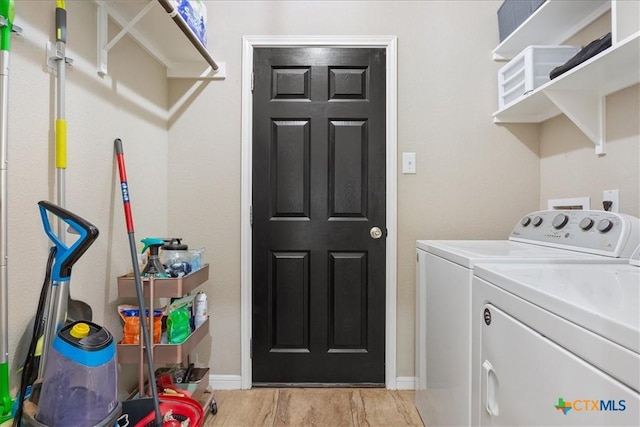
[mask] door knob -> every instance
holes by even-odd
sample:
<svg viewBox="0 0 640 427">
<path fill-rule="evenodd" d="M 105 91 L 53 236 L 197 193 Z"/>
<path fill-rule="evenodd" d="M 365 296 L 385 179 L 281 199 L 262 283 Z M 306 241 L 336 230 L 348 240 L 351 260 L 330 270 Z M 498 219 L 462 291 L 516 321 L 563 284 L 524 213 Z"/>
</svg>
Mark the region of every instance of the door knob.
<svg viewBox="0 0 640 427">
<path fill-rule="evenodd" d="M 375 239 L 379 239 L 383 234 L 382 230 L 378 227 L 372 227 L 370 230 L 370 234 L 371 238 Z"/>
</svg>

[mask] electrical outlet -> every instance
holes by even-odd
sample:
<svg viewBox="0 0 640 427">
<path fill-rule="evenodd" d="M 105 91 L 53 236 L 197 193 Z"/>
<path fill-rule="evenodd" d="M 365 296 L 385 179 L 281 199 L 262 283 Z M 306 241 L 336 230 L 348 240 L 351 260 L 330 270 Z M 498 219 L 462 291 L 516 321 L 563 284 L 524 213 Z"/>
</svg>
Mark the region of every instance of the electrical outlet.
<svg viewBox="0 0 640 427">
<path fill-rule="evenodd" d="M 603 193 L 603 203 L 606 202 L 612 202 L 611 208 L 608 210 L 611 212 L 619 212 L 620 207 L 619 196 L 619 190 L 615 189 L 617 190 L 604 190 Z"/>
</svg>

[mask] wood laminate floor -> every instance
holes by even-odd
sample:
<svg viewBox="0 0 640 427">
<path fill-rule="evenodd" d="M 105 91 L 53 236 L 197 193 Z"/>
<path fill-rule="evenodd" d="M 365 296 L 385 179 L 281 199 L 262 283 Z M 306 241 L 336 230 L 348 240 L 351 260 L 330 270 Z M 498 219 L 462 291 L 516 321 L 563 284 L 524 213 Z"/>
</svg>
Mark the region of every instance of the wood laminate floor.
<svg viewBox="0 0 640 427">
<path fill-rule="evenodd" d="M 371 388 L 257 388 L 249 390 L 224 390 L 214 391 L 214 396 L 218 409 L 217 415 L 207 415 L 204 427 L 225 426 L 370 426 L 390 427 L 401 426 L 424 426 L 414 405 L 414 391 L 399 391 Z"/>
</svg>

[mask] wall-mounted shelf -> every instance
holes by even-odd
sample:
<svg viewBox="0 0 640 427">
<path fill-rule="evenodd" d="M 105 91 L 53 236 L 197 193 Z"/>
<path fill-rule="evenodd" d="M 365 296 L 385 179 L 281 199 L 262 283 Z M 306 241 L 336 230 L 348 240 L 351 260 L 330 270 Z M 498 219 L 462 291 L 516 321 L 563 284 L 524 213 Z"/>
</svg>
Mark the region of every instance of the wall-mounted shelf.
<svg viewBox="0 0 640 427">
<path fill-rule="evenodd" d="M 602 15 L 611 8 L 611 0 L 548 0 L 537 9 L 522 25 L 499 44 L 493 51 L 493 60 L 510 60 L 529 45 L 560 45 L 570 37 Z"/>
<path fill-rule="evenodd" d="M 606 95 L 640 83 L 640 26 L 631 19 L 631 26 L 621 26 L 625 14 L 633 13 L 636 9 L 627 7 L 622 0 L 547 0 L 493 51 L 494 60 L 508 60 L 530 45 L 561 44 L 611 9 L 612 46 L 562 75 L 513 101 L 494 113 L 493 118 L 495 123 L 539 123 L 564 113 L 595 145 L 595 154 L 605 154 L 606 133 L 605 122 Z"/>
<path fill-rule="evenodd" d="M 207 49 L 179 15 L 170 16 L 164 7 L 173 7 L 165 0 L 131 1 L 116 1 L 94 0 L 97 6 L 98 56 L 97 72 L 103 76 L 108 74 L 108 53 L 124 35 L 129 35 L 153 57 L 165 66 L 167 70 L 167 77 L 172 78 L 225 79 L 225 63 L 214 61 Z M 108 21 L 110 17 L 122 30 L 109 41 L 108 35 Z"/>
<path fill-rule="evenodd" d="M 604 51 L 573 69 L 507 105 L 502 109 L 494 113 L 494 123 L 539 123 L 563 113 L 569 117 L 596 145 L 596 153 L 601 154 L 605 153 L 605 136 L 604 117 L 605 99 L 607 95 L 640 82 L 640 32 Z"/>
</svg>

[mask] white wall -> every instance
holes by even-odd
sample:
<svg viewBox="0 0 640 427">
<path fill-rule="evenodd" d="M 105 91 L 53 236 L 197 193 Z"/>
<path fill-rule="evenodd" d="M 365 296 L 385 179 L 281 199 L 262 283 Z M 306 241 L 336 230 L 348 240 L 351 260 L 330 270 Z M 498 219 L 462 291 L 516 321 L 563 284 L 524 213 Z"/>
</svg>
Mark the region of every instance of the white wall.
<svg viewBox="0 0 640 427">
<path fill-rule="evenodd" d="M 620 188 L 623 211 L 639 214 L 638 87 L 608 97 L 608 155 L 596 158 L 591 143 L 563 116 L 535 125 L 493 125 L 490 114 L 497 108 L 496 70 L 503 64 L 492 62 L 490 52 L 498 42 L 496 16 L 500 0 L 475 2 L 427 1 L 299 1 L 295 2 L 209 1 L 209 48 L 216 60 L 227 62 L 226 81 L 165 80 L 164 69 L 126 36 L 109 54 L 109 77 L 101 78 L 96 75 L 96 15 L 94 2 L 68 1 L 69 25 L 68 55 L 76 61 L 67 74 L 67 109 L 69 153 L 67 176 L 67 207 L 97 225 L 102 234 L 73 269 L 71 295 L 92 305 L 95 321 L 109 327 L 119 339 L 121 325 L 117 315 L 116 278 L 131 268 L 116 168 L 113 159 L 113 138 L 120 137 L 124 142 L 137 237 L 179 234 L 192 247 L 204 246 L 212 274 L 205 287 L 210 297 L 213 336 L 200 345 L 194 361 L 210 365 L 214 374 L 240 374 L 240 146 L 241 40 L 244 35 L 398 35 L 398 151 L 417 152 L 417 175 L 398 175 L 398 377 L 413 377 L 414 251 L 415 239 L 472 238 L 503 238 L 522 214 L 546 205 L 546 198 L 587 194 L 595 199 L 603 189 Z M 42 230 L 36 204 L 41 199 L 55 200 L 53 122 L 55 117 L 54 78 L 44 70 L 45 42 L 52 39 L 54 2 L 16 0 L 16 24 L 24 27 L 24 37 L 14 39 L 11 59 L 9 118 L 9 254 L 10 352 L 12 359 L 25 326 L 34 314 L 49 244 Z M 186 93 L 193 90 L 186 103 L 165 124 L 165 113 Z"/>
<path fill-rule="evenodd" d="M 227 62 L 227 80 L 207 84 L 187 108 L 170 123 L 169 157 L 175 171 L 169 180 L 169 231 L 186 237 L 187 243 L 207 248 L 207 257 L 212 264 L 210 279 L 205 287 L 210 296 L 210 310 L 213 315 L 211 348 L 199 346 L 199 362 L 210 360 L 213 374 L 240 374 L 240 134 L 241 68 L 250 64 L 241 64 L 242 35 L 398 35 L 398 151 L 417 152 L 417 175 L 398 175 L 398 342 L 397 349 L 398 377 L 413 376 L 414 270 L 415 240 L 429 238 L 500 238 L 506 235 L 520 215 L 538 207 L 539 193 L 538 126 L 525 125 L 502 128 L 492 124 L 491 115 L 497 104 L 496 72 L 500 65 L 491 61 L 490 51 L 498 43 L 496 13 L 500 2 L 402 1 L 298 1 L 294 2 L 210 1 L 208 7 L 209 49 L 216 60 Z M 170 104 L 194 85 L 189 81 L 171 81 L 170 86 Z"/>
<path fill-rule="evenodd" d="M 167 109 L 167 85 L 164 68 L 148 57 L 136 44 L 125 38 L 114 47 L 109 57 L 109 76 L 101 79 L 96 72 L 96 8 L 93 2 L 65 2 L 68 13 L 68 56 L 74 60 L 73 68 L 67 68 L 66 101 L 66 116 L 68 124 L 68 167 L 66 172 L 67 208 L 97 226 L 101 234 L 72 270 L 70 295 L 91 305 L 95 322 L 106 326 L 119 338 L 121 327 L 117 312 L 116 277 L 129 271 L 131 263 L 118 177 L 114 159 L 114 138 L 123 140 L 137 239 L 152 235 L 165 235 L 167 231 L 167 185 L 165 173 L 168 139 L 165 121 L 160 119 L 155 111 Z M 17 346 L 26 326 L 35 313 L 50 243 L 43 230 L 37 205 L 38 200 L 55 201 L 56 193 L 54 153 L 55 78 L 45 70 L 45 43 L 53 39 L 55 2 L 17 0 L 15 23 L 24 29 L 22 37 L 14 37 L 10 57 L 9 93 L 8 238 L 10 366 L 13 371 L 21 362 L 14 359 Z"/>
<path fill-rule="evenodd" d="M 548 199 L 554 199 L 572 197 L 589 197 L 592 209 L 602 209 L 603 190 L 619 189 L 620 198 L 620 212 L 640 217 L 640 84 L 618 92 L 607 97 L 606 110 L 606 126 L 607 132 L 606 155 L 600 156 L 594 154 L 594 144 L 579 129 L 564 116 L 559 116 L 544 123 L 541 132 L 541 206 L 546 207 Z"/>
</svg>

